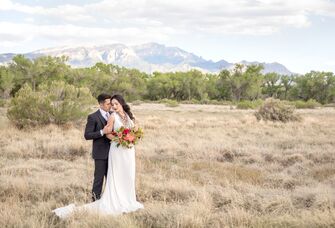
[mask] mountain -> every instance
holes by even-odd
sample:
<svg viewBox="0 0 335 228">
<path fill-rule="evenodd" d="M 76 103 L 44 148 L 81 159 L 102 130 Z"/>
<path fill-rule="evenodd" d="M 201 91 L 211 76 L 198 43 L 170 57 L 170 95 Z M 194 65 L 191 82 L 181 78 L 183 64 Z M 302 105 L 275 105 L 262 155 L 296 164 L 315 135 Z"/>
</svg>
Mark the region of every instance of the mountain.
<svg viewBox="0 0 335 228">
<path fill-rule="evenodd" d="M 211 60 L 207 60 L 199 56 L 176 47 L 168 47 L 164 45 L 155 43 L 147 43 L 147 44 L 132 46 L 127 46 L 123 44 L 117 44 L 89 47 L 63 47 L 43 49 L 23 54 L 28 58 L 34 59 L 40 56 L 48 55 L 53 56 L 60 56 L 64 55 L 69 57 L 69 64 L 74 67 L 85 67 L 92 66 L 98 62 L 110 63 L 130 68 L 135 68 L 148 73 L 151 73 L 155 71 L 163 72 L 180 71 L 187 71 L 192 69 L 196 69 L 205 72 L 217 73 L 224 69 L 231 69 L 234 65 L 234 63 L 230 63 L 222 59 L 222 60 L 215 62 Z M 264 68 L 263 73 L 273 72 L 290 75 L 293 74 L 286 67 L 279 63 L 268 63 L 250 62 L 243 60 L 245 61 L 238 62 L 246 65 L 253 64 L 263 64 Z M 8 53 L 6 54 L 0 54 L 0 64 L 5 64 L 11 61 L 12 57 L 16 54 Z"/>
<path fill-rule="evenodd" d="M 249 62 L 244 60 L 239 62 L 240 63 L 244 65 L 259 64 L 261 64 L 266 67 L 264 67 L 263 73 L 268 73 L 275 72 L 279 74 L 288 75 L 292 75 L 293 73 L 288 70 L 285 66 L 279 63 L 275 62 L 271 63 L 267 63 L 263 62 L 262 63 L 258 62 Z"/>
</svg>

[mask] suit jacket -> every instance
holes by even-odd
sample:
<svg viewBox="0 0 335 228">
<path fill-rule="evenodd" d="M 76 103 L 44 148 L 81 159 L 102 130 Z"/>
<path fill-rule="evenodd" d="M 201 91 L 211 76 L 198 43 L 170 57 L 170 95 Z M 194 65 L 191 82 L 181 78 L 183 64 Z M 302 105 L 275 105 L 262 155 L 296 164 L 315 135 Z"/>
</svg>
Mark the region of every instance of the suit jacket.
<svg viewBox="0 0 335 228">
<path fill-rule="evenodd" d="M 84 136 L 86 140 L 93 140 L 92 149 L 92 155 L 93 159 L 107 159 L 108 157 L 110 146 L 110 141 L 105 135 L 101 136 L 100 130 L 102 130 L 107 123 L 107 122 L 101 114 L 99 110 L 95 111 L 97 112 L 88 115 Z"/>
</svg>

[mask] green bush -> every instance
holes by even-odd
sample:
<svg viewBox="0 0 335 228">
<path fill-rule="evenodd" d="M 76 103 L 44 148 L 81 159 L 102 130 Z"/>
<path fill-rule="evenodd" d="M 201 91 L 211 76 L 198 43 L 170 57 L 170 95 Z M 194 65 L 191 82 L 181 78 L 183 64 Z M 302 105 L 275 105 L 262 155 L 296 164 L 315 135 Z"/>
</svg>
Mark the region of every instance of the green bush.
<svg viewBox="0 0 335 228">
<path fill-rule="evenodd" d="M 200 101 L 193 98 L 194 99 L 188 100 L 179 101 L 181 102 L 179 103 L 186 104 L 200 104 Z"/>
<path fill-rule="evenodd" d="M 218 105 L 232 105 L 232 102 L 231 101 L 223 100 L 210 100 L 209 104 Z"/>
<path fill-rule="evenodd" d="M 175 100 L 165 100 L 165 102 L 164 102 L 167 107 L 175 107 L 179 106 L 179 103 Z"/>
<path fill-rule="evenodd" d="M 259 107 L 263 104 L 263 101 L 261 100 L 255 100 L 253 101 L 246 100 L 238 102 L 236 108 L 239 109 L 255 109 Z"/>
<path fill-rule="evenodd" d="M 323 107 L 334 107 L 335 109 L 335 103 L 331 103 L 323 105 Z"/>
<path fill-rule="evenodd" d="M 210 104 L 211 102 L 209 99 L 205 98 L 201 100 L 198 102 L 201 104 Z"/>
<path fill-rule="evenodd" d="M 89 110 L 89 105 L 93 104 L 94 100 L 88 88 L 77 88 L 62 81 L 55 81 L 50 84 L 44 84 L 40 86 L 38 91 L 34 92 L 28 85 L 24 85 L 18 92 L 14 98 L 11 101 L 7 114 L 9 120 L 15 124 L 18 128 L 33 126 L 39 126 L 52 123 L 60 125 L 70 122 L 79 120 L 83 117 L 86 116 Z"/>
<path fill-rule="evenodd" d="M 48 99 L 46 95 L 40 92 L 35 92 L 26 84 L 18 91 L 16 95 L 11 101 L 7 114 L 8 118 L 12 122 L 17 126 L 21 128 L 27 126 L 35 126 L 40 125 L 47 124 L 51 122 L 51 103 L 50 99 Z"/>
<path fill-rule="evenodd" d="M 160 103 L 164 103 L 163 104 L 167 102 L 168 101 L 170 100 L 166 98 L 163 99 L 161 99 L 156 102 Z"/>
<path fill-rule="evenodd" d="M 131 104 L 135 106 L 136 105 L 141 105 L 143 102 L 140 100 L 134 100 L 136 101 L 132 101 Z"/>
<path fill-rule="evenodd" d="M 7 103 L 8 105 L 8 100 L 6 99 L 0 99 L 0 107 L 6 107 Z"/>
<path fill-rule="evenodd" d="M 309 99 L 308 101 L 304 101 L 300 100 L 290 102 L 298 109 L 313 109 L 321 106 L 321 104 L 317 102 L 317 101 L 313 99 Z"/>
<path fill-rule="evenodd" d="M 223 100 L 219 100 L 211 99 L 213 100 L 205 99 L 200 100 L 192 99 L 190 100 L 184 100 L 179 102 L 182 104 L 203 104 L 220 105 L 231 105 L 232 103 L 231 101 Z"/>
<path fill-rule="evenodd" d="M 263 105 L 259 108 L 259 110 L 255 112 L 255 117 L 256 115 L 257 120 L 265 120 L 286 122 L 291 121 L 297 121 L 301 120 L 301 117 L 295 113 L 295 107 L 291 105 L 286 104 L 286 103 L 276 99 L 270 98 L 265 101 Z"/>
</svg>

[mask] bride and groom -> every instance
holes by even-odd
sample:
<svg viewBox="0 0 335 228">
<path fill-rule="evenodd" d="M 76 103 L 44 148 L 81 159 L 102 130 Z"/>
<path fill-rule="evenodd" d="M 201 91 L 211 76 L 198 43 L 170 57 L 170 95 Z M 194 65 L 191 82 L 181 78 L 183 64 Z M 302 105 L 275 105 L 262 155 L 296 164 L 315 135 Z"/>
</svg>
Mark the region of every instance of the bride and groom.
<svg viewBox="0 0 335 228">
<path fill-rule="evenodd" d="M 136 200 L 135 185 L 135 151 L 134 147 L 130 148 L 118 147 L 115 142 L 111 142 L 112 130 L 117 130 L 122 127 L 131 128 L 137 128 L 136 122 L 129 106 L 121 95 L 116 95 L 112 96 L 105 94 L 99 94 L 98 99 L 100 108 L 96 112 L 89 115 L 88 117 L 84 136 L 86 140 L 93 140 L 93 146 L 92 155 L 95 165 L 93 186 L 92 189 L 92 202 L 81 206 L 76 206 L 73 204 L 53 210 L 58 217 L 62 218 L 66 218 L 75 211 L 83 210 L 100 214 L 109 214 L 116 215 L 134 211 L 145 207 Z M 105 178 L 105 183 L 104 192 L 102 189 Z"/>
</svg>

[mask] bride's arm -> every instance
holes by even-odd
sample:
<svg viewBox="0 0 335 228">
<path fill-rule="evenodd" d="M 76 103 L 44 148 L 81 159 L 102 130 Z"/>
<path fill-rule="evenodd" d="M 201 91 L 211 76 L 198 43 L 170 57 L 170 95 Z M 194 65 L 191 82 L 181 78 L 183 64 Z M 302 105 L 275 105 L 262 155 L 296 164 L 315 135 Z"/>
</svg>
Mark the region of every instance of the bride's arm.
<svg viewBox="0 0 335 228">
<path fill-rule="evenodd" d="M 110 139 L 114 137 L 113 136 L 111 133 L 113 131 L 114 121 L 114 117 L 112 114 L 109 118 L 106 126 L 108 130 L 108 134 L 107 132 L 106 137 Z"/>
</svg>

